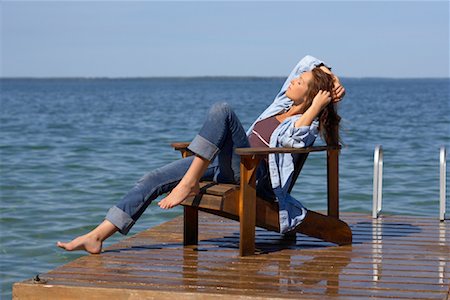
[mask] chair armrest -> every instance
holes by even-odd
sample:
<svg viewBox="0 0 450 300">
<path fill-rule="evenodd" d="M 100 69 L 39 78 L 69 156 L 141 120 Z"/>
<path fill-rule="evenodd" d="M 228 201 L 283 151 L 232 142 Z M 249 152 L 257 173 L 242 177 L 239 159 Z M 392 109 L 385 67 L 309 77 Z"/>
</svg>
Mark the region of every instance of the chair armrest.
<svg viewBox="0 0 450 300">
<path fill-rule="evenodd" d="M 341 145 L 337 146 L 316 146 L 304 148 L 284 148 L 280 147 L 274 148 L 259 147 L 255 148 L 238 148 L 235 150 L 237 154 L 241 156 L 260 155 L 265 155 L 273 153 L 288 153 L 297 154 L 315 152 L 322 151 L 337 150 L 341 149 Z"/>
<path fill-rule="evenodd" d="M 241 156 L 258 155 L 265 155 L 273 153 L 288 153 L 297 154 L 314 152 L 334 150 L 339 150 L 342 148 L 340 144 L 339 146 L 315 146 L 304 148 L 285 148 L 281 147 L 271 148 L 262 147 L 248 148 L 239 148 L 235 149 L 236 153 Z M 170 144 L 174 149 L 180 151 L 186 151 L 188 146 L 189 146 L 190 142 L 175 142 Z"/>
<path fill-rule="evenodd" d="M 174 142 L 176 143 L 171 143 L 171 145 L 174 149 L 176 151 L 180 151 L 181 154 L 183 158 L 185 158 L 189 156 L 191 156 L 195 153 L 192 153 L 188 148 L 188 147 L 190 143 L 188 142 Z"/>
<path fill-rule="evenodd" d="M 187 149 L 188 145 L 189 147 L 190 142 L 173 142 L 175 143 L 171 143 L 171 146 L 175 149 L 173 150 L 177 150 L 179 151 Z"/>
</svg>

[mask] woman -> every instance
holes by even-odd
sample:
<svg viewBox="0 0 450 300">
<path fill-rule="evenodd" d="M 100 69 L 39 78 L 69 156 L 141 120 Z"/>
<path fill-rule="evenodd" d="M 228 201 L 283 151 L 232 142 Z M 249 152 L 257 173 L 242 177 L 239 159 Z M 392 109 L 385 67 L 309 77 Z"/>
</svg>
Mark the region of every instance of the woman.
<svg viewBox="0 0 450 300">
<path fill-rule="evenodd" d="M 169 195 L 157 204 L 163 209 L 169 209 L 179 204 L 185 199 L 199 193 L 199 180 L 212 180 L 223 183 L 237 183 L 240 177 L 239 170 L 240 158 L 235 153 L 234 148 L 267 146 L 276 147 L 307 147 L 312 145 L 319 132 L 327 144 L 337 145 L 339 140 L 338 129 L 340 119 L 333 104 L 343 98 L 345 91 L 338 79 L 323 62 L 311 56 L 306 56 L 296 65 L 273 102 L 259 117 L 246 133 L 236 115 L 226 103 L 213 105 L 201 130 L 188 147 L 196 155 L 178 160 L 151 172 L 138 181 L 134 188 L 116 205 L 109 210 L 104 221 L 90 232 L 67 243 L 58 242 L 57 246 L 69 251 L 76 250 L 84 250 L 93 254 L 100 253 L 103 241 L 116 232 L 126 234 L 153 200 L 162 194 L 171 191 Z M 280 223 L 281 233 L 295 229 L 305 217 L 306 209 L 288 194 L 286 188 L 293 170 L 292 157 L 288 155 L 268 155 L 269 170 L 264 163 L 258 171 L 258 192 L 271 191 L 280 203 Z"/>
</svg>

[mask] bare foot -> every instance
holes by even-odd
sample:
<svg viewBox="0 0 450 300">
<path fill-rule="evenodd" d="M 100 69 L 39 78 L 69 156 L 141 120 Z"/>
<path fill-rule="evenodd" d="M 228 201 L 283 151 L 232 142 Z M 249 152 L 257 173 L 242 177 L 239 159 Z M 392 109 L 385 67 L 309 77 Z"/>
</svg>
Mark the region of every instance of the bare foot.
<svg viewBox="0 0 450 300">
<path fill-rule="evenodd" d="M 98 238 L 92 235 L 87 234 L 76 238 L 70 242 L 66 243 L 61 242 L 57 241 L 57 246 L 67 251 L 84 250 L 91 254 L 97 254 L 101 252 L 102 248 L 102 241 Z"/>
<path fill-rule="evenodd" d="M 178 205 L 182 202 L 187 198 L 191 196 L 194 196 L 199 193 L 200 189 L 199 184 L 197 183 L 193 186 L 185 184 L 181 182 L 170 192 L 171 193 L 157 204 L 163 209 L 169 209 L 174 207 Z"/>
</svg>

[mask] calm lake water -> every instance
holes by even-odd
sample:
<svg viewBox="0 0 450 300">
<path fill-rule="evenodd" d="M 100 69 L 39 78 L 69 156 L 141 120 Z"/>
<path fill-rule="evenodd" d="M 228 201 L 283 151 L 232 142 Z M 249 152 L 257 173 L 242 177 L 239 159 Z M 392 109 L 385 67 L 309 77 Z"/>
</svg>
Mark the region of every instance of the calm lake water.
<svg viewBox="0 0 450 300">
<path fill-rule="evenodd" d="M 283 78 L 166 78 L 162 79 L 47 79 L 33 80 L 19 79 L 1 80 L 0 137 L 1 172 L 0 190 L 1 236 L 0 245 L 1 299 L 11 298 L 11 283 L 33 277 L 79 257 L 81 253 L 67 253 L 55 247 L 56 240 L 68 240 L 89 230 L 102 221 L 105 214 L 141 176 L 152 169 L 179 158 L 179 154 L 168 147 L 172 141 L 190 141 L 200 127 L 206 112 L 213 102 L 224 101 L 231 103 L 246 128 L 272 100 L 283 82 Z M 373 150 L 380 143 L 384 150 L 383 213 L 438 217 L 439 201 L 439 147 L 445 145 L 450 152 L 450 104 L 448 79 L 359 79 L 343 78 L 348 94 L 340 106 L 344 146 L 340 158 L 340 183 L 341 211 L 370 213 L 372 201 Z M 311 154 L 294 189 L 294 196 L 311 209 L 322 210 L 326 208 L 326 172 L 324 154 Z M 155 201 L 132 230 L 131 235 L 182 214 L 180 207 L 167 212 L 159 209 Z M 123 238 L 117 235 L 107 241 L 106 246 Z"/>
</svg>

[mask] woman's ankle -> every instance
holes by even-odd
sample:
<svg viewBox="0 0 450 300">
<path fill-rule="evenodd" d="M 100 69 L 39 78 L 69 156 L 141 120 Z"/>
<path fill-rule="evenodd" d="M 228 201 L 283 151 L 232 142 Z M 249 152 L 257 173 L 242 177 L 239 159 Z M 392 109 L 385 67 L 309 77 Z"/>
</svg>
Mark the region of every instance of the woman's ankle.
<svg viewBox="0 0 450 300">
<path fill-rule="evenodd" d="M 98 225 L 95 229 L 90 232 L 86 234 L 86 236 L 97 241 L 103 242 L 104 241 L 113 234 L 118 231 L 118 228 L 112 223 L 108 220 L 104 220 L 103 222 Z"/>
</svg>

